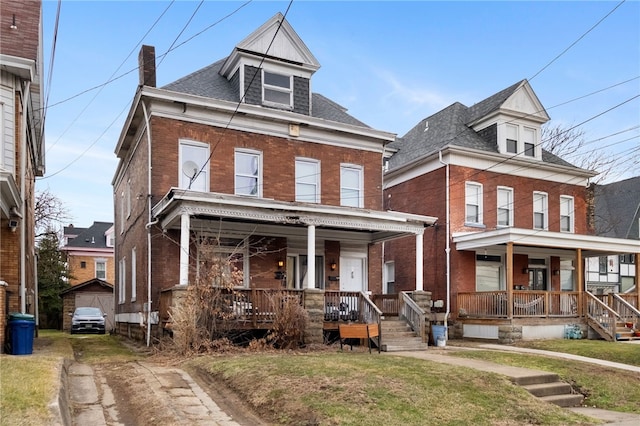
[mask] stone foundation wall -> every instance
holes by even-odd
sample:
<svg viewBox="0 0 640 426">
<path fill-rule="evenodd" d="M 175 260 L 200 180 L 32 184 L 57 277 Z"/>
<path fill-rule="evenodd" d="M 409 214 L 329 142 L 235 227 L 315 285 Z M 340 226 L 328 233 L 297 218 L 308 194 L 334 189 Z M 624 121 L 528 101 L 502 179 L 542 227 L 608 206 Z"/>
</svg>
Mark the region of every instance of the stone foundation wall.
<svg viewBox="0 0 640 426">
<path fill-rule="evenodd" d="M 324 309 L 324 291 L 315 289 L 304 289 L 304 307 L 308 313 L 309 321 L 305 333 L 304 339 L 306 344 L 322 344 L 324 340 L 323 337 Z"/>
<path fill-rule="evenodd" d="M 514 326 L 510 325 L 508 326 L 500 326 L 498 329 L 498 339 L 500 344 L 511 344 L 522 340 L 522 326 Z"/>
</svg>

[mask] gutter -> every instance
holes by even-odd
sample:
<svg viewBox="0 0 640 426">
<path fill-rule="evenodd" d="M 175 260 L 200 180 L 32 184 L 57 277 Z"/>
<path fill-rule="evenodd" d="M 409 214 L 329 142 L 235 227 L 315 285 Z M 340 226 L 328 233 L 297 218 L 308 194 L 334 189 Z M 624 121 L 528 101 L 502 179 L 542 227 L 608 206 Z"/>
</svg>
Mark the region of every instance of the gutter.
<svg viewBox="0 0 640 426">
<path fill-rule="evenodd" d="M 445 342 L 448 336 L 447 329 L 448 318 L 450 314 L 451 284 L 450 269 L 450 250 L 451 252 L 450 243 L 450 185 L 449 187 L 450 175 L 449 164 L 444 162 L 442 156 L 442 152 L 440 149 L 439 154 L 439 162 L 446 167 L 446 246 L 445 250 L 446 256 L 446 310 L 444 319 L 445 333 Z"/>
<path fill-rule="evenodd" d="M 26 189 L 26 161 L 27 135 L 28 107 L 30 95 L 30 87 L 31 83 L 28 80 L 23 87 L 22 110 L 23 114 L 22 131 L 22 138 L 23 146 L 21 146 L 20 165 L 21 170 L 20 183 L 20 214 L 22 218 L 20 229 L 20 286 L 19 290 L 20 298 L 20 312 L 26 313 L 26 228 L 25 219 L 26 215 L 25 208 L 26 199 L 25 195 Z"/>
<path fill-rule="evenodd" d="M 147 137 L 148 151 L 148 195 L 147 193 L 148 222 L 145 226 L 147 233 L 147 301 L 147 317 L 146 344 L 148 348 L 150 346 L 151 328 L 151 309 L 152 305 L 151 284 L 151 226 L 159 221 L 152 221 L 152 211 L 151 188 L 152 174 L 151 151 L 151 131 L 149 117 L 146 106 L 144 101 L 141 101 L 145 121 Z"/>
</svg>

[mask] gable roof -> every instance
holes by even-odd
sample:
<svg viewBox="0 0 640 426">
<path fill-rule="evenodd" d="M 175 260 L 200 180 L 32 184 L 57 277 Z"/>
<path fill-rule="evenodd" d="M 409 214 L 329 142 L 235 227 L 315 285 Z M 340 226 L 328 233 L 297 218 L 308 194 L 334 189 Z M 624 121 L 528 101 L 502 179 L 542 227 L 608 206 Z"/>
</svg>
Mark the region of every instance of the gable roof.
<svg viewBox="0 0 640 426">
<path fill-rule="evenodd" d="M 226 57 L 162 87 L 162 89 L 214 99 L 222 100 L 232 102 L 240 102 L 239 93 L 232 83 L 219 73 L 226 60 Z M 369 128 L 369 126 L 347 113 L 347 109 L 317 93 L 312 93 L 311 102 L 311 116 L 329 121 Z"/>
<path fill-rule="evenodd" d="M 498 145 L 488 141 L 472 128 L 473 124 L 500 111 L 516 92 L 522 89 L 527 91 L 527 97 L 531 99 L 528 108 L 534 107 L 542 120 L 546 114 L 526 80 L 522 80 L 470 107 L 457 102 L 434 114 L 422 120 L 402 137 L 391 143 L 388 147 L 398 151 L 389 159 L 389 169 L 393 170 L 450 146 L 474 149 L 499 154 Z M 542 150 L 542 161 L 548 163 L 570 167 L 574 166 L 549 152 Z"/>
<path fill-rule="evenodd" d="M 74 232 L 81 230 L 81 232 L 77 233 L 77 237 L 70 239 L 66 245 L 61 249 L 82 248 L 111 248 L 106 245 L 106 241 L 105 232 L 114 224 L 110 222 L 94 222 L 93 225 L 88 228 L 73 228 Z M 66 232 L 68 228 L 65 228 L 65 235 Z"/>
<path fill-rule="evenodd" d="M 103 280 L 97 278 L 93 278 L 89 280 L 79 284 L 75 285 L 60 292 L 60 297 L 68 293 L 74 292 L 86 289 L 90 287 L 96 287 L 104 289 L 113 291 L 113 285 Z"/>
<path fill-rule="evenodd" d="M 640 176 L 621 181 L 604 185 L 595 185 L 594 192 L 595 216 L 595 226 L 597 235 L 611 237 L 639 240 L 640 202 Z"/>
</svg>

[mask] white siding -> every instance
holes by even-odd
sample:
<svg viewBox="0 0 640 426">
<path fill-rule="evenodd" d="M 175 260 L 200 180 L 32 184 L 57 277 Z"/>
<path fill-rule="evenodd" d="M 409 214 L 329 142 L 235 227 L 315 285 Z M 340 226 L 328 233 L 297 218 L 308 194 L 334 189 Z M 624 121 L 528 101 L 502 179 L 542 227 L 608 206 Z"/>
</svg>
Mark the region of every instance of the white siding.
<svg viewBox="0 0 640 426">
<path fill-rule="evenodd" d="M 16 150 L 15 145 L 15 109 L 14 100 L 13 79 L 10 75 L 2 72 L 0 82 L 0 168 L 15 174 L 15 154 Z"/>
</svg>

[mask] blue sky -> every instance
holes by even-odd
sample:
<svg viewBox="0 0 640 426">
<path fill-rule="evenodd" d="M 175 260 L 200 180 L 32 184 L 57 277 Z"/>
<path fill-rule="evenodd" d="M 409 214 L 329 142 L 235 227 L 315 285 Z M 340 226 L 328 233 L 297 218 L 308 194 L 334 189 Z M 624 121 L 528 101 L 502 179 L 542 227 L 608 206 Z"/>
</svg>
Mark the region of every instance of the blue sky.
<svg viewBox="0 0 640 426">
<path fill-rule="evenodd" d="M 416 1 L 407 2 L 355 1 L 293 1 L 287 19 L 322 65 L 314 76 L 311 88 L 347 108 L 352 115 L 374 128 L 403 135 L 422 119 L 457 101 L 470 106 L 526 77 L 554 122 L 568 126 L 581 123 L 588 143 L 580 154 L 592 156 L 594 151 L 604 150 L 619 161 L 608 182 L 640 175 L 640 9 L 640 2 L 627 0 L 611 13 L 620 1 L 448 2 Z M 228 55 L 234 46 L 277 12 L 285 13 L 289 1 L 200 1 L 157 1 L 62 1 L 52 73 L 49 73 L 58 1 L 43 1 L 45 84 L 49 97 L 46 121 L 46 175 L 37 182 L 37 190 L 47 189 L 63 202 L 75 226 L 88 227 L 95 221 L 113 221 L 113 199 L 111 183 L 117 163 L 114 149 L 138 83 L 137 56 L 141 44 L 154 45 L 158 56 L 175 46 L 163 59 L 157 58 L 159 88 Z"/>
</svg>

